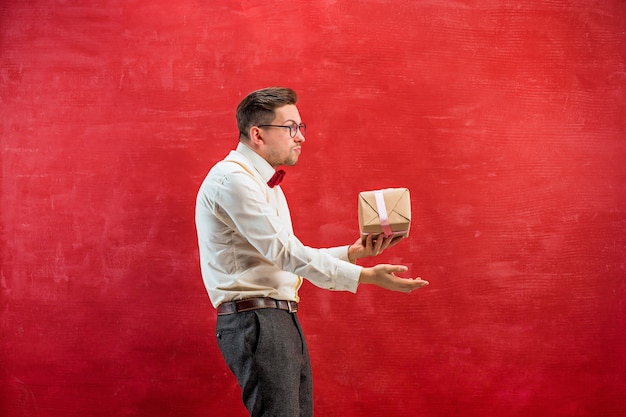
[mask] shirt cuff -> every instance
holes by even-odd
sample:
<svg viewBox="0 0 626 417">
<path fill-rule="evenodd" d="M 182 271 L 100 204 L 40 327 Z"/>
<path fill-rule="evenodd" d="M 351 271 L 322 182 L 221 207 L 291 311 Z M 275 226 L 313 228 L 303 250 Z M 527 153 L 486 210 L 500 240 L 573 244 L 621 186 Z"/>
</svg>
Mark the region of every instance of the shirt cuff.
<svg viewBox="0 0 626 417">
<path fill-rule="evenodd" d="M 346 252 L 346 261 L 340 261 L 338 267 L 336 283 L 334 290 L 341 291 L 348 291 L 356 294 L 358 286 L 360 274 L 361 274 L 362 267 L 351 263 L 347 261 L 347 249 Z"/>
</svg>

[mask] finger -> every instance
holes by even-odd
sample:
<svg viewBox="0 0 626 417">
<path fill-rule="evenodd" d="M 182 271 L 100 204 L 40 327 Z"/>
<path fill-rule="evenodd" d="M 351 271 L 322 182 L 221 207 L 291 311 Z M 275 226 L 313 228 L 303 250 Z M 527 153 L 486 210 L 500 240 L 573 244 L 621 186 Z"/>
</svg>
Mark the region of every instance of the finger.
<svg viewBox="0 0 626 417">
<path fill-rule="evenodd" d="M 380 234 L 381 235 L 378 235 L 375 242 L 374 243 L 374 248 L 375 254 L 379 254 L 384 243 L 385 239 L 384 235 Z"/>
<path fill-rule="evenodd" d="M 418 278 L 417 279 L 405 280 L 406 282 L 404 286 L 404 288 L 408 291 L 406 292 L 411 292 L 429 285 L 429 282 Z"/>
<path fill-rule="evenodd" d="M 387 265 L 387 272 L 392 273 L 403 273 L 408 271 L 408 267 L 403 265 Z"/>
<path fill-rule="evenodd" d="M 390 236 L 385 238 L 381 247 L 381 251 L 383 251 L 390 247 L 395 238 L 394 236 Z"/>
</svg>

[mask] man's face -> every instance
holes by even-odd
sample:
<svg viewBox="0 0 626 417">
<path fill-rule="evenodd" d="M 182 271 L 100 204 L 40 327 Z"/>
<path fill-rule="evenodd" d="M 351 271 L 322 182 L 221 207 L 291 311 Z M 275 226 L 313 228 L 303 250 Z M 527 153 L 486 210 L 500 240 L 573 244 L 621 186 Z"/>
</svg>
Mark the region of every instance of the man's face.
<svg viewBox="0 0 626 417">
<path fill-rule="evenodd" d="M 261 127 L 261 136 L 263 139 L 263 143 L 260 149 L 262 156 L 275 168 L 281 165 L 292 166 L 296 164 L 301 152 L 301 146 L 305 139 L 302 132 L 298 131 L 295 137 L 290 137 L 290 129 L 286 127 Z M 275 109 L 275 119 L 269 124 L 280 126 L 288 126 L 294 123 L 299 124 L 302 122 L 296 105 L 286 105 Z"/>
</svg>

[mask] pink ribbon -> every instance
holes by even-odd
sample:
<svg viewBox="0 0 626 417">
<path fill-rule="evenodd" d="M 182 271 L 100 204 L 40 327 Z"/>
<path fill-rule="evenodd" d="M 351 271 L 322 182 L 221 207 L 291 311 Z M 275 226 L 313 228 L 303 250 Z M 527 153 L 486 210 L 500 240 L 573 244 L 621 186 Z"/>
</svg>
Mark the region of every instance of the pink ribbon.
<svg viewBox="0 0 626 417">
<path fill-rule="evenodd" d="M 374 194 L 376 201 L 377 209 L 380 222 L 385 238 L 393 235 L 393 232 L 390 226 L 384 198 L 382 191 L 375 191 Z"/>
</svg>

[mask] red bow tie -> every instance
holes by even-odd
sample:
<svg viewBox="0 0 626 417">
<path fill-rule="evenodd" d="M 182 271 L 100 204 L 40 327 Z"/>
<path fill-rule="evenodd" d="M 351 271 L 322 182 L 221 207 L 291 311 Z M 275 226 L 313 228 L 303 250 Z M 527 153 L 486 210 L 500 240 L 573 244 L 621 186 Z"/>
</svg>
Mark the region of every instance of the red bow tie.
<svg viewBox="0 0 626 417">
<path fill-rule="evenodd" d="M 281 183 L 285 175 L 285 171 L 283 170 L 277 170 L 268 182 L 267 181 L 268 186 L 272 188 Z"/>
</svg>

